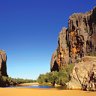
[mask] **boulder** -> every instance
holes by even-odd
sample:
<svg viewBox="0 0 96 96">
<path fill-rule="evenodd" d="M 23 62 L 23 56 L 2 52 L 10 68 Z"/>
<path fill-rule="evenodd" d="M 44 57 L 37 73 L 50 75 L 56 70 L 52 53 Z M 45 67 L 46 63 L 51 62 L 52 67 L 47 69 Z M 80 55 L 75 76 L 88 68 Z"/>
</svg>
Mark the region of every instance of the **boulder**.
<svg viewBox="0 0 96 96">
<path fill-rule="evenodd" d="M 71 77 L 71 79 L 67 84 L 68 89 L 77 89 L 90 90 L 95 91 L 96 89 L 96 57 L 86 56 L 83 58 L 83 61 L 76 64 L 75 65 L 72 72 Z"/>
</svg>

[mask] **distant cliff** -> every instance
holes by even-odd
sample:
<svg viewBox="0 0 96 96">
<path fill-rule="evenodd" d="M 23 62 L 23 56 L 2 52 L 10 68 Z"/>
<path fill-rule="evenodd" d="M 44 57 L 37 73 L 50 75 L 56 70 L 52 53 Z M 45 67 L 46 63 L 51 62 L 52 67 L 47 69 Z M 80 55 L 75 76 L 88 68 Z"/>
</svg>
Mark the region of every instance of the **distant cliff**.
<svg viewBox="0 0 96 96">
<path fill-rule="evenodd" d="M 8 76 L 7 73 L 7 67 L 6 63 L 7 59 L 7 56 L 5 52 L 6 51 L 0 50 L 0 76 Z"/>
<path fill-rule="evenodd" d="M 18 83 L 13 79 L 9 77 L 8 78 L 7 69 L 7 63 L 6 65 L 7 60 L 7 56 L 5 51 L 1 50 L 0 51 L 0 87 L 14 86 Z"/>
<path fill-rule="evenodd" d="M 51 71 L 55 71 L 55 70 L 59 71 L 59 69 L 62 69 L 65 65 L 66 67 L 66 64 L 72 63 L 76 63 L 83 60 L 82 59 L 82 58 L 87 55 L 96 55 L 96 7 L 94 7 L 94 9 L 84 14 L 82 13 L 75 13 L 71 16 L 69 17 L 68 24 L 68 28 L 63 28 L 60 33 L 58 39 L 58 46 L 54 53 L 53 53 L 51 61 Z"/>
</svg>

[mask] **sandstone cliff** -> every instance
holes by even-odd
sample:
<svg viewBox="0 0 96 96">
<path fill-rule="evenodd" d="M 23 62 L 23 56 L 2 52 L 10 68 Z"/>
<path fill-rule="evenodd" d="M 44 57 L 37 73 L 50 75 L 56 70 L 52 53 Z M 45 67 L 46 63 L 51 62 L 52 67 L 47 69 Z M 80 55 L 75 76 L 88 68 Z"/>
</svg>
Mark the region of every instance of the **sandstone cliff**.
<svg viewBox="0 0 96 96">
<path fill-rule="evenodd" d="M 6 65 L 7 60 L 7 56 L 5 51 L 1 50 L 0 51 L 0 87 L 5 87 L 17 85 L 17 82 L 13 79 L 9 77 L 8 78 L 7 71 L 7 63 Z"/>
<path fill-rule="evenodd" d="M 93 57 L 95 56 L 96 56 L 96 7 L 94 7 L 94 9 L 88 12 L 84 13 L 75 13 L 71 16 L 69 17 L 68 24 L 68 28 L 62 28 L 62 29 L 59 35 L 58 40 L 58 46 L 54 53 L 53 53 L 51 61 L 51 71 L 58 71 L 68 64 L 75 64 L 75 65 L 72 72 L 71 77 L 71 78 L 70 82 L 67 83 L 67 87 L 70 89 L 77 89 L 92 90 L 96 90 L 96 57 Z M 90 57 L 88 57 L 89 55 Z M 90 56 L 94 56 L 92 57 Z"/>
<path fill-rule="evenodd" d="M 69 63 L 76 63 L 80 61 L 82 61 L 82 57 L 84 57 L 86 55 L 95 55 L 96 53 L 96 7 L 94 7 L 94 9 L 84 14 L 85 13 L 75 13 L 71 16 L 69 17 L 68 24 L 68 28 L 63 28 L 60 33 L 59 35 L 58 42 L 58 46 L 54 53 L 53 53 L 51 61 L 51 71 L 55 71 L 55 70 L 59 71 L 59 69 L 61 69 Z"/>
<path fill-rule="evenodd" d="M 4 87 L 9 86 L 13 84 L 13 81 L 8 77 L 7 72 L 7 67 L 6 63 L 7 59 L 7 56 L 5 52 L 6 51 L 0 50 L 0 87 Z"/>
<path fill-rule="evenodd" d="M 7 57 L 5 51 L 1 50 L 0 51 L 0 76 L 8 76 L 7 73 L 7 64 L 6 66 Z"/>
</svg>

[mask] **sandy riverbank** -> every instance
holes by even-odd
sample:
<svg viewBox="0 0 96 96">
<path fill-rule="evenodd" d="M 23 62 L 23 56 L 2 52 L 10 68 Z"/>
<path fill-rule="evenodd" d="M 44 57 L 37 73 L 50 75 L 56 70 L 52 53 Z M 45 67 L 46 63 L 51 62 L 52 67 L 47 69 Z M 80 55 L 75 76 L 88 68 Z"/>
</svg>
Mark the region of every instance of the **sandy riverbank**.
<svg viewBox="0 0 96 96">
<path fill-rule="evenodd" d="M 52 89 L 34 89 L 20 88 L 0 88 L 0 96 L 96 96 L 96 92 L 90 92 L 78 90 L 66 90 Z"/>
<path fill-rule="evenodd" d="M 38 85 L 40 84 L 36 82 L 34 83 L 24 83 L 17 85 L 20 86 L 30 86 L 34 85 Z"/>
</svg>

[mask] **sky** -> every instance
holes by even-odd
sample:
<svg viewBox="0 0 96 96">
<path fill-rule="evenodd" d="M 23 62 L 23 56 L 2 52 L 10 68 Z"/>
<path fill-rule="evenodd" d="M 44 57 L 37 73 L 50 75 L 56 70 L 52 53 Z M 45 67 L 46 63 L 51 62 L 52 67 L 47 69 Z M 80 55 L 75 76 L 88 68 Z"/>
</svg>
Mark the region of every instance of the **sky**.
<svg viewBox="0 0 96 96">
<path fill-rule="evenodd" d="M 0 0 L 0 49 L 2 49 L 6 51 L 7 57 L 7 71 L 9 76 L 14 78 L 18 78 L 37 79 L 39 75 L 40 74 L 44 74 L 42 73 L 50 72 L 50 62 L 52 54 L 55 50 L 57 47 L 58 35 L 62 27 L 67 27 L 68 25 L 68 17 L 74 13 L 83 12 L 83 13 L 88 11 L 92 9 L 95 5 L 96 7 L 96 0 Z"/>
</svg>

